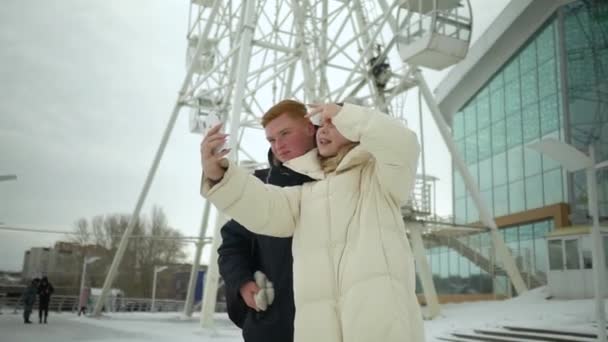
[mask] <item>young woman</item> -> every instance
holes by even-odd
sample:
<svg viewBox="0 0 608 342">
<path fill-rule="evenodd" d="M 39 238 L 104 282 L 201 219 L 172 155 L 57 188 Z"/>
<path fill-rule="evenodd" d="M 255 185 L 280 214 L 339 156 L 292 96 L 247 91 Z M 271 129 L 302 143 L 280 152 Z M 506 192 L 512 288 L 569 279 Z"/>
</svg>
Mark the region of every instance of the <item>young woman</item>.
<svg viewBox="0 0 608 342">
<path fill-rule="evenodd" d="M 321 341 L 325 342 L 356 341 L 377 342 L 424 341 L 422 317 L 415 293 L 415 268 L 400 209 L 413 188 L 419 152 L 419 146 L 414 133 L 396 120 L 376 111 L 347 104 L 343 108 L 334 104 L 312 105 L 309 116 L 320 115 L 322 124 L 316 135 L 318 148 L 283 165 L 317 180 L 297 187 L 281 188 L 265 185 L 247 172 L 223 158 L 227 152 L 212 153 L 227 140 L 218 126 L 211 130 L 201 143 L 201 154 L 204 174 L 201 193 L 219 209 L 256 233 L 274 236 L 293 236 L 294 288 L 296 309 L 295 342 Z"/>
</svg>

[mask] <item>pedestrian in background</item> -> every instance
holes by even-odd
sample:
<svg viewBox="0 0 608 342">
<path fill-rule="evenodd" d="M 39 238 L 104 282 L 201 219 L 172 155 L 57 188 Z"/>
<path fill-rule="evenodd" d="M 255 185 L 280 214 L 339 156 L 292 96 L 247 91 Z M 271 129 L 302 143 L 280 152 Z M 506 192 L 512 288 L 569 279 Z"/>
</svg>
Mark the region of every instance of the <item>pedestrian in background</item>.
<svg viewBox="0 0 608 342">
<path fill-rule="evenodd" d="M 24 309 L 23 313 L 24 323 L 27 324 L 31 324 L 30 318 L 36 298 L 37 293 L 38 289 L 39 280 L 38 278 L 34 278 L 25 290 L 22 296 L 24 304 Z"/>
<path fill-rule="evenodd" d="M 41 281 L 38 287 L 39 301 L 39 323 L 47 323 L 48 312 L 51 294 L 55 291 L 53 287 L 46 276 L 44 276 Z"/>
<path fill-rule="evenodd" d="M 90 291 L 91 292 L 89 287 L 85 287 L 80 294 L 79 301 L 79 308 L 78 317 L 82 314 L 86 314 L 87 306 L 89 302 L 90 295 Z"/>
</svg>

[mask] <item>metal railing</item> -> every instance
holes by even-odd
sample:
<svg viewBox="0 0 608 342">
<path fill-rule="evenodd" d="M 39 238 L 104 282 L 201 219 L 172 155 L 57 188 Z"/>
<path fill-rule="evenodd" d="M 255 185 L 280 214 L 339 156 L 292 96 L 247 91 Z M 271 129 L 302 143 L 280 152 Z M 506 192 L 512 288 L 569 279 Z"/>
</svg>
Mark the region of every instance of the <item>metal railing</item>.
<svg viewBox="0 0 608 342">
<path fill-rule="evenodd" d="M 104 312 L 151 312 L 151 299 L 143 298 L 121 298 L 108 303 L 104 308 Z M 53 295 L 49 304 L 49 311 L 60 312 L 77 312 L 79 308 L 79 300 L 78 296 L 73 296 Z M 183 311 L 184 307 L 185 301 L 181 300 L 177 300 L 155 299 L 155 312 L 178 312 Z M 12 297 L 0 296 L 0 311 L 17 313 L 23 310 L 24 305 L 22 297 Z M 39 306 L 38 298 L 34 304 L 33 309 L 37 310 Z M 93 305 L 90 303 L 87 307 L 88 310 L 92 309 Z M 219 309 L 223 308 L 220 304 Z"/>
</svg>

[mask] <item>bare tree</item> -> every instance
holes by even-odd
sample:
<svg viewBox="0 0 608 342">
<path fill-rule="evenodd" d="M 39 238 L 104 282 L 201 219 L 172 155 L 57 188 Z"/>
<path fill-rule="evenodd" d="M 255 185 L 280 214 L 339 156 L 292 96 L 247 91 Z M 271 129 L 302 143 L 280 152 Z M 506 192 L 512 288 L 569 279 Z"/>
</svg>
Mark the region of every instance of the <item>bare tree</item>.
<svg viewBox="0 0 608 342">
<path fill-rule="evenodd" d="M 151 279 L 154 267 L 158 265 L 169 265 L 181 262 L 185 257 L 183 237 L 180 232 L 169 226 L 167 218 L 161 207 L 153 206 L 149 219 L 143 218 L 136 220 L 135 225 L 121 264 L 115 286 L 122 289 L 132 296 L 149 296 Z M 120 214 L 99 215 L 92 218 L 90 222 L 83 218 L 79 219 L 75 224 L 75 236 L 72 240 L 82 245 L 93 244 L 100 250 L 105 251 L 106 256 L 92 266 L 92 272 L 105 274 L 111 262 L 112 257 L 116 251 L 130 220 L 130 215 Z M 95 279 L 103 277 L 90 276 Z"/>
<path fill-rule="evenodd" d="M 75 222 L 75 234 L 70 237 L 71 242 L 77 243 L 81 246 L 84 246 L 92 242 L 92 232 L 90 228 L 89 230 L 89 225 L 87 219 L 82 218 Z"/>
</svg>

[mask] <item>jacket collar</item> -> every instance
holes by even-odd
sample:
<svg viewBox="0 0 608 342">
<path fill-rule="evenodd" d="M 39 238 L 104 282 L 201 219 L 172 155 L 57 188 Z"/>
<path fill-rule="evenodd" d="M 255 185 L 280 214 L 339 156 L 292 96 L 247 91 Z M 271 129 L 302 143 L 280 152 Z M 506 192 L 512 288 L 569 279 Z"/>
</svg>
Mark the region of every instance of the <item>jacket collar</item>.
<svg viewBox="0 0 608 342">
<path fill-rule="evenodd" d="M 283 164 L 286 167 L 292 170 L 310 177 L 316 180 L 321 180 L 327 177 L 321 167 L 318 155 L 318 151 L 316 148 L 297 158 L 292 159 Z M 345 156 L 338 166 L 335 172 L 339 173 L 364 163 L 371 159 L 371 154 L 363 149 L 360 145 L 357 145 Z"/>
<path fill-rule="evenodd" d="M 357 145 L 344 157 L 336 169 L 336 173 L 341 173 L 339 172 L 345 171 L 351 168 L 367 162 L 372 159 L 372 155 L 367 151 L 362 148 L 361 145 Z"/>
<path fill-rule="evenodd" d="M 306 175 L 316 180 L 321 180 L 325 178 L 325 175 L 321 167 L 318 157 L 318 151 L 316 148 L 311 150 L 305 154 L 299 157 L 290 160 L 284 163 L 283 165 L 288 168 L 299 173 Z"/>
</svg>

